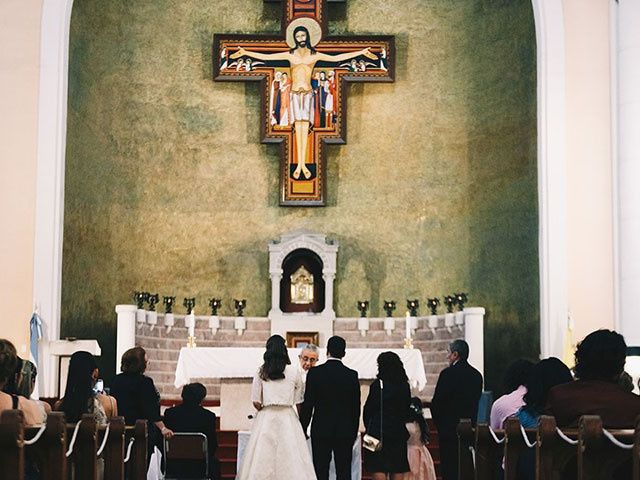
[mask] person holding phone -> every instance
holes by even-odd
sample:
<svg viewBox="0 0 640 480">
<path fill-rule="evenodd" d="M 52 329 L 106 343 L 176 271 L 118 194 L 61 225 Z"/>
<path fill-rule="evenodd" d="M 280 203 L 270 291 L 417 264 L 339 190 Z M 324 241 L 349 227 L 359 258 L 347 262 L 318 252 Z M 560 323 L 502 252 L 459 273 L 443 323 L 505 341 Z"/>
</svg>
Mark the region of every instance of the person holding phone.
<svg viewBox="0 0 640 480">
<path fill-rule="evenodd" d="M 85 351 L 78 351 L 73 354 L 70 360 L 64 397 L 57 402 L 54 409 L 64 412 L 68 422 L 78 422 L 84 413 L 89 413 L 94 415 L 98 424 L 106 424 L 109 418 L 117 416 L 117 403 L 115 398 L 102 393 L 103 387 L 102 380 L 98 380 L 99 370 L 92 354 Z"/>
</svg>

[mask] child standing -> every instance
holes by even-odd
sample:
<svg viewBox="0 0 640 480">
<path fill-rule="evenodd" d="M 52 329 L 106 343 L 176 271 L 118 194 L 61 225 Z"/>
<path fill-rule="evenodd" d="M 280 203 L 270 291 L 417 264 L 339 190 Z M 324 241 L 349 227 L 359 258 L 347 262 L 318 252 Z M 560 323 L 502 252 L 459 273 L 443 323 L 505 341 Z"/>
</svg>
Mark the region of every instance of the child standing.
<svg viewBox="0 0 640 480">
<path fill-rule="evenodd" d="M 423 409 L 421 400 L 417 397 L 413 397 L 410 402 L 408 420 L 406 427 L 410 435 L 407 452 L 410 469 L 410 473 L 406 474 L 405 480 L 436 480 L 436 475 L 433 460 L 426 446 L 429 441 L 429 429 L 423 415 Z"/>
</svg>

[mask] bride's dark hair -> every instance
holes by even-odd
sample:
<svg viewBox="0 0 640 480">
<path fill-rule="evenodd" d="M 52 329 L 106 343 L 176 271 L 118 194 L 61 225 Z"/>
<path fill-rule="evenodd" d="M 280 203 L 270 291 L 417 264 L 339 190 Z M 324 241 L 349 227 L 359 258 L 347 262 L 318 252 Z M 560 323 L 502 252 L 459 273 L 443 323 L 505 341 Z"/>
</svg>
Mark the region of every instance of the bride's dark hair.
<svg viewBox="0 0 640 480">
<path fill-rule="evenodd" d="M 285 378 L 284 372 L 286 365 L 291 363 L 284 338 L 279 335 L 273 335 L 266 341 L 266 350 L 263 356 L 264 362 L 260 369 L 259 377 L 265 380 L 275 380 Z"/>
</svg>

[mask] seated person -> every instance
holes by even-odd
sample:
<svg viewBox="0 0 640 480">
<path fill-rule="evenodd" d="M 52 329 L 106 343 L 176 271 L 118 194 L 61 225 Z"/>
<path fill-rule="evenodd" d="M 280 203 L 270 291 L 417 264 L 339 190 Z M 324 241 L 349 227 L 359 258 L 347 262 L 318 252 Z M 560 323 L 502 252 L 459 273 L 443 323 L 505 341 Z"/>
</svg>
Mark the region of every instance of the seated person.
<svg viewBox="0 0 640 480">
<path fill-rule="evenodd" d="M 181 396 L 184 402 L 180 405 L 167 409 L 164 417 L 165 425 L 174 432 L 197 432 L 205 434 L 208 442 L 209 464 L 209 472 L 210 478 L 219 479 L 219 465 L 215 455 L 217 449 L 216 424 L 216 414 L 202 407 L 201 404 L 207 393 L 206 388 L 200 383 L 191 383 L 183 387 Z M 196 477 L 202 470 L 202 466 L 188 461 L 173 461 L 166 466 L 173 471 L 179 471 L 181 476 L 188 478 Z"/>
<path fill-rule="evenodd" d="M 3 390 L 6 393 L 21 396 L 28 399 L 31 398 L 35 388 L 35 384 L 37 376 L 37 368 L 31 361 L 22 359 L 17 357 L 18 360 L 14 377 L 7 384 Z M 36 400 L 34 400 L 42 406 L 47 414 L 51 412 L 51 407 L 49 403 Z"/>
<path fill-rule="evenodd" d="M 148 420 L 148 437 L 147 462 L 148 464 L 155 448 L 162 452 L 164 438 L 171 438 L 173 431 L 165 426 L 160 413 L 160 395 L 152 379 L 144 374 L 149 362 L 146 351 L 139 345 L 124 352 L 121 359 L 121 372 L 111 382 L 111 393 L 118 403 L 118 410 L 125 419 L 125 424 L 132 426 L 139 420 Z"/>
<path fill-rule="evenodd" d="M 34 401 L 18 395 L 15 393 L 6 393 L 3 388 L 15 381 L 16 370 L 18 363 L 18 356 L 14 345 L 9 341 L 4 339 L 0 339 L 0 390 L 0 411 L 12 409 L 18 409 L 22 411 L 24 415 L 24 420 L 26 425 L 35 425 L 43 423 L 46 419 L 46 414 L 43 405 L 39 402 Z"/>
<path fill-rule="evenodd" d="M 569 369 L 559 358 L 551 357 L 542 360 L 533 366 L 526 382 L 527 393 L 523 397 L 525 403 L 518 411 L 516 416 L 524 428 L 536 428 L 539 418 L 542 414 L 550 391 L 554 386 L 573 382 L 573 378 Z M 535 480 L 536 462 L 535 449 L 528 449 L 521 454 L 518 460 L 516 477 L 520 480 Z"/>
<path fill-rule="evenodd" d="M 526 384 L 527 392 L 523 398 L 525 403 L 518 411 L 516 415 L 524 428 L 537 428 L 538 420 L 543 413 L 550 390 L 555 387 L 563 384 L 572 383 L 573 378 L 569 369 L 562 361 L 555 357 L 552 357 L 542 360 L 533 366 Z"/>
<path fill-rule="evenodd" d="M 626 361 L 626 344 L 623 336 L 613 331 L 603 329 L 591 333 L 578 344 L 575 354 L 575 374 L 578 380 L 568 384 L 557 386 L 550 391 L 546 406 L 546 413 L 555 416 L 558 427 L 576 426 L 581 415 L 599 415 L 605 428 L 617 429 L 634 428 L 635 419 L 640 413 L 640 397 L 623 389 L 618 383 Z"/>
<path fill-rule="evenodd" d="M 98 424 L 105 425 L 110 417 L 117 416 L 117 404 L 114 398 L 95 390 L 96 382 L 99 376 L 99 370 L 92 354 L 85 351 L 78 351 L 73 354 L 70 360 L 64 397 L 56 403 L 55 409 L 64 412 L 67 422 L 75 423 L 80 420 L 83 414 L 93 414 Z"/>
<path fill-rule="evenodd" d="M 505 374 L 504 382 L 507 393 L 496 400 L 491 408 L 490 419 L 490 426 L 495 430 L 504 428 L 504 422 L 506 418 L 517 413 L 520 408 L 525 404 L 523 397 L 527 393 L 526 382 L 533 366 L 531 361 L 524 359 L 518 359 L 509 366 Z"/>
</svg>

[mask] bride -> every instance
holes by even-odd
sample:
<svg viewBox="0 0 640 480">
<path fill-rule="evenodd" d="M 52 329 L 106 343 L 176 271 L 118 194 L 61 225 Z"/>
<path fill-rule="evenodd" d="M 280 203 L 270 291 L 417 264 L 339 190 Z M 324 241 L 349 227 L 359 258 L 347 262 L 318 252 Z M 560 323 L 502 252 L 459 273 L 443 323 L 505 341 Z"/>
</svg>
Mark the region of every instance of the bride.
<svg viewBox="0 0 640 480">
<path fill-rule="evenodd" d="M 284 338 L 278 335 L 272 335 L 267 341 L 264 362 L 253 379 L 252 390 L 252 401 L 258 411 L 253 421 L 250 439 L 246 448 L 241 468 L 236 480 L 316 480 L 311 457 L 299 419 L 294 411 L 293 406 L 303 402 L 303 383 L 300 370 L 291 365 Z"/>
</svg>

